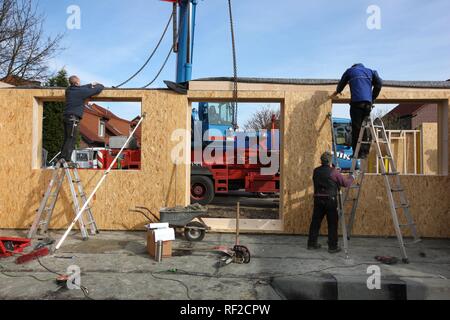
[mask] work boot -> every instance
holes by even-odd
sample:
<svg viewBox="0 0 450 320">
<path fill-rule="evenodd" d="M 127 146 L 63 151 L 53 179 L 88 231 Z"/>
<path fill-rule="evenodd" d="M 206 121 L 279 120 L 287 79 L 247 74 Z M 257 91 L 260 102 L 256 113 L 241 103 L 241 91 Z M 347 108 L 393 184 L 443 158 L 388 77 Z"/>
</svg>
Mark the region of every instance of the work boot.
<svg viewBox="0 0 450 320">
<path fill-rule="evenodd" d="M 333 254 L 341 252 L 343 250 L 339 247 L 335 247 L 333 248 L 329 248 L 328 251 L 330 254 Z"/>
<path fill-rule="evenodd" d="M 317 250 L 321 248 L 322 246 L 320 244 L 316 243 L 314 244 L 308 244 L 307 249 L 310 250 Z"/>
</svg>

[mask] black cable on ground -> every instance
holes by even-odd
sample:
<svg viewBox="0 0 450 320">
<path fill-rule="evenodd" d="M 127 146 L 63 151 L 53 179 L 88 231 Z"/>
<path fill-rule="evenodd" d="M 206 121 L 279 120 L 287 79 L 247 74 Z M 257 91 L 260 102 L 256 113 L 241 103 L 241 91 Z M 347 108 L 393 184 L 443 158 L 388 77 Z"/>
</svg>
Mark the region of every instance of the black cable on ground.
<svg viewBox="0 0 450 320">
<path fill-rule="evenodd" d="M 27 277 L 32 278 L 40 282 L 47 282 L 54 281 L 54 279 L 41 279 L 33 275 L 14 275 L 8 274 L 4 271 L 1 270 L 5 269 L 1 264 L 0 266 L 0 274 L 2 274 L 7 277 L 14 278 L 20 278 Z"/>
<path fill-rule="evenodd" d="M 119 88 L 127 83 L 136 77 L 148 64 L 153 57 L 159 47 L 161 43 L 164 38 L 170 24 L 173 18 L 173 15 L 172 12 L 166 25 L 162 35 L 153 51 L 141 68 L 136 72 L 129 78 L 125 81 L 118 85 L 113 87 L 114 88 Z"/>
<path fill-rule="evenodd" d="M 163 272 L 153 272 L 149 273 L 151 274 L 153 278 L 162 280 L 173 281 L 178 283 L 182 285 L 186 290 L 186 294 L 189 300 L 193 300 L 192 299 L 190 295 L 190 291 L 189 288 L 183 281 L 176 279 L 160 277 L 156 277 L 155 274 L 162 273 L 171 272 L 169 271 L 165 271 Z"/>
<path fill-rule="evenodd" d="M 155 272 L 153 273 L 164 274 L 177 274 L 182 275 L 202 277 L 209 278 L 234 278 L 238 279 L 261 280 L 267 280 L 272 278 L 279 277 L 300 276 L 313 273 L 317 273 L 332 269 L 347 269 L 354 268 L 359 266 L 368 265 L 381 265 L 381 263 L 371 262 L 367 262 L 365 263 L 361 263 L 352 265 L 336 266 L 327 267 L 319 269 L 312 270 L 305 272 L 301 273 L 283 274 L 276 274 L 265 276 L 253 277 L 242 275 L 218 275 L 220 274 L 215 275 L 206 273 L 192 272 L 187 271 L 180 269 Z"/>
</svg>

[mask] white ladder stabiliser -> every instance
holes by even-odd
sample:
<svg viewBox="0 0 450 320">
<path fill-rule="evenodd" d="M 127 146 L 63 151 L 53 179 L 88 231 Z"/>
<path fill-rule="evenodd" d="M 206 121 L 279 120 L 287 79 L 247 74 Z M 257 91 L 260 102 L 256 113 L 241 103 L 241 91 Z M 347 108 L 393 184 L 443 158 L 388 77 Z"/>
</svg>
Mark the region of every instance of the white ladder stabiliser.
<svg viewBox="0 0 450 320">
<path fill-rule="evenodd" d="M 376 155 L 381 165 L 381 171 L 386 189 L 389 207 L 396 235 L 399 245 L 403 263 L 410 263 L 406 251 L 402 228 L 408 228 L 413 236 L 413 243 L 421 242 L 416 227 L 409 209 L 410 207 L 403 187 L 400 180 L 400 174 L 397 170 L 392 152 L 383 121 L 379 118 L 373 119 L 369 117 L 364 120 L 361 130 L 357 146 L 354 155 L 358 156 L 362 144 L 374 144 L 376 149 Z M 367 159 L 361 160 L 361 171 L 355 184 L 346 190 L 344 200 L 344 204 L 351 203 L 351 207 L 349 222 L 347 228 L 349 238 L 352 231 L 359 199 L 367 165 Z M 356 170 L 357 160 L 353 158 L 351 171 L 353 174 Z M 402 212 L 406 223 L 400 225 L 399 213 Z M 389 165 L 386 169 L 385 160 Z"/>
<path fill-rule="evenodd" d="M 55 248 L 55 251 L 59 249 L 63 243 L 74 226 L 78 221 L 81 217 L 83 213 L 87 208 L 92 199 L 112 169 L 125 148 L 128 144 L 142 123 L 146 116 L 146 113 L 144 113 L 134 129 L 112 162 L 109 167 L 105 172 L 85 202 L 81 209 L 80 209 L 64 234 L 58 242 Z"/>
</svg>

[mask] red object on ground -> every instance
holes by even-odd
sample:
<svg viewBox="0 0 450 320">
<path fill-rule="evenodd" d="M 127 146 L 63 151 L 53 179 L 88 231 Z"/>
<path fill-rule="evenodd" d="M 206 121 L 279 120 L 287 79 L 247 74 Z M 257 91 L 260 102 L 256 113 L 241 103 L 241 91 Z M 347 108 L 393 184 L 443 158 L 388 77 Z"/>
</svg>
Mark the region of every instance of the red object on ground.
<svg viewBox="0 0 450 320">
<path fill-rule="evenodd" d="M 0 237 L 0 238 L 0 258 L 3 258 L 12 256 L 19 253 L 23 252 L 24 248 L 25 248 L 31 245 L 31 239 L 25 238 L 2 237 Z"/>
<path fill-rule="evenodd" d="M 15 264 L 24 264 L 37 259 L 41 257 L 46 256 L 49 254 L 49 249 L 46 247 L 39 249 L 32 252 L 28 254 L 23 255 L 17 258 L 15 262 L 17 263 Z"/>
</svg>

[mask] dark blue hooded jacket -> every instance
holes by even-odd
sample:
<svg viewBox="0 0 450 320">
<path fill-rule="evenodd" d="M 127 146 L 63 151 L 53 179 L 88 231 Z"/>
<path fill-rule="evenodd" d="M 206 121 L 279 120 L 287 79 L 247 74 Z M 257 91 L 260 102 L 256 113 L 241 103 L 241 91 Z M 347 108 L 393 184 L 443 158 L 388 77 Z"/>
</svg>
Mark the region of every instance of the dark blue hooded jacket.
<svg viewBox="0 0 450 320">
<path fill-rule="evenodd" d="M 350 85 L 351 95 L 351 102 L 366 102 L 373 103 L 378 96 L 381 90 L 382 86 L 382 80 L 376 71 L 367 68 L 362 64 L 357 64 L 352 67 L 346 70 L 341 79 L 337 87 L 336 91 L 340 94 L 348 83 Z"/>
<path fill-rule="evenodd" d="M 94 87 L 90 85 L 78 86 L 71 86 L 67 88 L 65 94 L 66 100 L 66 104 L 64 112 L 65 117 L 72 115 L 82 118 L 83 117 L 84 107 L 85 100 L 89 98 L 102 92 L 104 88 L 104 85 L 99 84 Z"/>
</svg>

